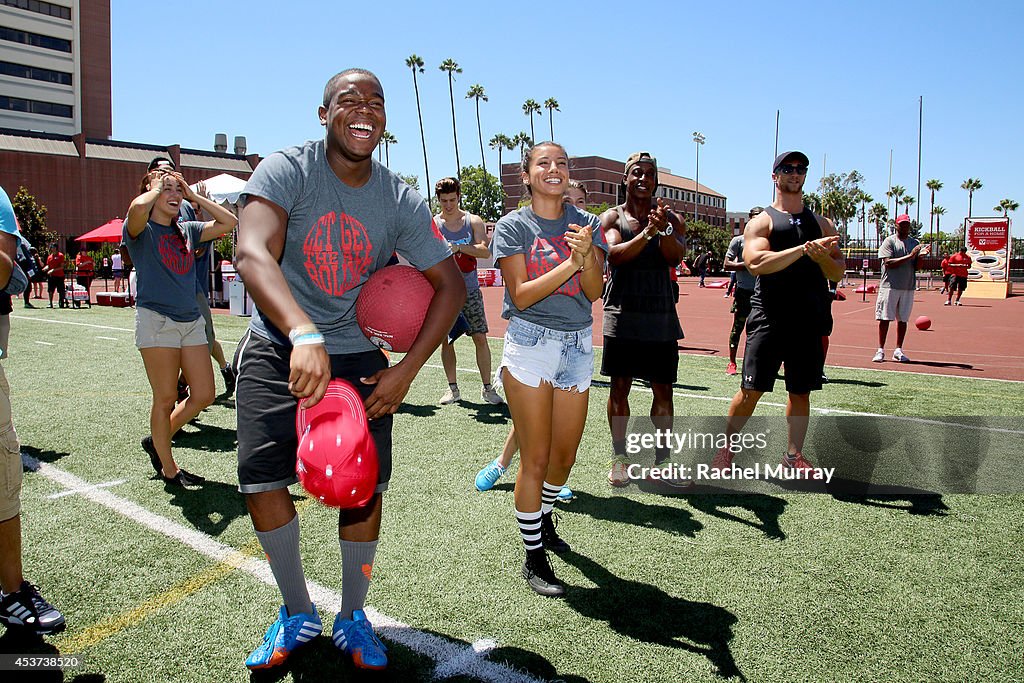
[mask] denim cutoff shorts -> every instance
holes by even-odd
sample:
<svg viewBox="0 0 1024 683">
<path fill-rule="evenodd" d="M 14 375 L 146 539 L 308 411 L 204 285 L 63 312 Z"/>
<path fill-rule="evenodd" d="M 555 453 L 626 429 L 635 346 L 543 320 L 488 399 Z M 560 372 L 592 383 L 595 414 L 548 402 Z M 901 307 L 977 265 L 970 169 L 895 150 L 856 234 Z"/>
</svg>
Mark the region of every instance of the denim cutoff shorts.
<svg viewBox="0 0 1024 683">
<path fill-rule="evenodd" d="M 557 331 L 513 316 L 506 330 L 501 361 L 496 371 L 494 385 L 501 386 L 501 371 L 505 367 L 518 382 L 536 388 L 544 381 L 558 389 L 565 390 L 587 391 L 591 383 L 594 365 L 592 327 L 572 332 Z"/>
</svg>

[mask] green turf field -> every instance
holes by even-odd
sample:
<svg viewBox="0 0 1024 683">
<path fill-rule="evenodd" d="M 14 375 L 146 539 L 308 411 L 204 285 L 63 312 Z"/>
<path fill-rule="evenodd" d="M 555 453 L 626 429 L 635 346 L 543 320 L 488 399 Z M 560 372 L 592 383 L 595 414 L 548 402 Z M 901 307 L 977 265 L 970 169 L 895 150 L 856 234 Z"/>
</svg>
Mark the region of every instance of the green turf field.
<svg viewBox="0 0 1024 683">
<path fill-rule="evenodd" d="M 576 551 L 551 562 L 568 589 L 566 600 L 540 599 L 521 580 L 522 546 L 513 520 L 511 471 L 492 492 L 477 494 L 471 483 L 480 466 L 498 454 L 510 422 L 505 408 L 482 404 L 469 341 L 459 348 L 464 402 L 455 406 L 435 405 L 445 386 L 438 354 L 419 375 L 395 424 L 395 475 L 385 499 L 384 525 L 369 603 L 395 622 L 382 631 L 392 651 L 389 671 L 368 677 L 340 659 L 325 636 L 294 656 L 287 670 L 253 677 L 255 681 L 415 680 L 712 681 L 982 681 L 1019 679 L 1023 655 L 1022 496 L 969 495 L 850 499 L 821 495 L 662 495 L 633 488 L 614 494 L 604 480 L 611 448 L 604 415 L 607 385 L 593 386 L 589 422 L 570 483 L 578 499 L 561 507 L 560 530 Z M 179 463 L 212 481 L 200 492 L 171 491 L 155 480 L 138 440 L 148 432 L 149 389 L 133 337 L 132 310 L 26 311 L 19 307 L 12 318 L 11 357 L 5 363 L 22 451 L 44 463 L 40 471 L 26 473 L 23 500 L 25 574 L 67 615 L 68 630 L 41 643 L 0 636 L 0 652 L 56 652 L 81 655 L 85 664 L 65 673 L 64 681 L 243 681 L 251 678 L 242 661 L 260 640 L 278 605 L 278 591 L 260 579 L 260 553 L 235 484 L 234 402 L 219 401 L 175 439 Z M 812 398 L 814 407 L 903 415 L 946 416 L 954 404 L 963 415 L 1024 414 L 1021 384 L 866 370 L 828 369 L 833 383 Z M 303 553 L 308 579 L 322 587 L 322 617 L 328 630 L 341 577 L 335 513 L 305 499 L 297 486 L 302 524 Z M 677 415 L 722 415 L 736 385 L 716 358 L 684 356 L 676 402 Z M 237 342 L 248 320 L 216 316 L 219 339 Z M 638 389 L 633 398 L 634 413 L 646 412 L 650 394 Z M 781 415 L 781 406 L 764 405 L 758 413 Z M 781 387 L 764 401 L 783 403 Z"/>
</svg>

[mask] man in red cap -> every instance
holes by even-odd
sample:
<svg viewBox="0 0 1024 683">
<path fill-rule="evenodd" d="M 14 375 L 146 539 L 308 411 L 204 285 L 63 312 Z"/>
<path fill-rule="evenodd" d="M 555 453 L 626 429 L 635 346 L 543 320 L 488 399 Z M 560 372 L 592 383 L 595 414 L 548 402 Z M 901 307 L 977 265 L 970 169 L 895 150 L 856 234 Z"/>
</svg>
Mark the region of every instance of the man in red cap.
<svg viewBox="0 0 1024 683">
<path fill-rule="evenodd" d="M 911 223 L 909 215 L 903 214 L 896 218 L 896 234 L 888 236 L 879 247 L 878 255 L 882 263 L 882 274 L 876 302 L 876 319 L 878 323 L 879 346 L 872 360 L 876 362 L 884 362 L 884 348 L 890 321 L 897 320 L 897 333 L 896 346 L 892 358 L 895 362 L 911 362 L 902 350 L 912 309 L 915 287 L 916 271 L 923 257 L 929 253 L 929 248 L 910 236 Z"/>
</svg>

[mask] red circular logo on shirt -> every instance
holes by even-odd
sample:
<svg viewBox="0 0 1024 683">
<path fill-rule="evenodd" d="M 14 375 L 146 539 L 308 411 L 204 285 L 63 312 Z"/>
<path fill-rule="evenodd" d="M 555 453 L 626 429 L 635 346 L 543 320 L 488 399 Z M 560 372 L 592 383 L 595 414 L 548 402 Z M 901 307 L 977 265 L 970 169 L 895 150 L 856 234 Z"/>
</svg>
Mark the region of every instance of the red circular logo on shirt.
<svg viewBox="0 0 1024 683">
<path fill-rule="evenodd" d="M 187 274 L 192 268 L 193 261 L 192 252 L 187 249 L 183 238 L 178 235 L 165 234 L 160 237 L 158 249 L 161 259 L 165 266 L 173 272 L 179 275 Z"/>
<path fill-rule="evenodd" d="M 372 263 L 373 246 L 362 223 L 355 218 L 344 213 L 331 212 L 319 218 L 307 235 L 303 244 L 306 271 L 313 283 L 322 291 L 331 296 L 341 296 L 365 279 Z"/>
</svg>

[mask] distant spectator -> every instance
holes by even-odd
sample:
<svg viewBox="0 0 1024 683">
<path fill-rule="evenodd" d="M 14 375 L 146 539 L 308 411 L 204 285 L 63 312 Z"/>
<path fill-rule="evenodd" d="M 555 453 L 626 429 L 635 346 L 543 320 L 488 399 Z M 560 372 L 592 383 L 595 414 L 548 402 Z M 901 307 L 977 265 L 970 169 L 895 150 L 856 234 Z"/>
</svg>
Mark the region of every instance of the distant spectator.
<svg viewBox="0 0 1024 683">
<path fill-rule="evenodd" d="M 35 276 L 31 279 L 33 294 L 33 298 L 38 299 L 43 299 L 43 284 L 47 281 L 47 277 L 44 264 L 38 253 L 38 251 L 35 247 L 31 247 L 30 252 L 35 259 L 37 264 L 36 272 Z"/>
<path fill-rule="evenodd" d="M 95 275 L 95 265 L 94 260 L 90 254 L 84 250 L 79 251 L 75 258 L 76 278 L 77 284 L 85 289 L 86 295 L 86 301 L 91 308 L 91 293 L 90 291 L 91 283 Z M 81 302 L 73 300 L 73 304 L 76 308 L 80 307 Z"/>
<path fill-rule="evenodd" d="M 698 256 L 694 263 L 694 268 L 699 276 L 699 287 L 705 287 L 705 278 L 711 263 L 712 253 L 709 247 L 704 253 Z"/>
<path fill-rule="evenodd" d="M 123 263 L 120 248 L 111 255 L 111 262 L 114 292 L 121 292 L 123 270 Z"/>
<path fill-rule="evenodd" d="M 53 308 L 53 295 L 56 290 L 59 294 L 59 305 L 62 309 L 67 305 L 66 301 L 64 264 L 65 260 L 65 255 L 60 252 L 56 243 L 52 243 L 49 248 L 49 254 L 47 258 L 44 270 L 47 276 L 47 288 L 49 299 L 49 308 Z"/>
</svg>

